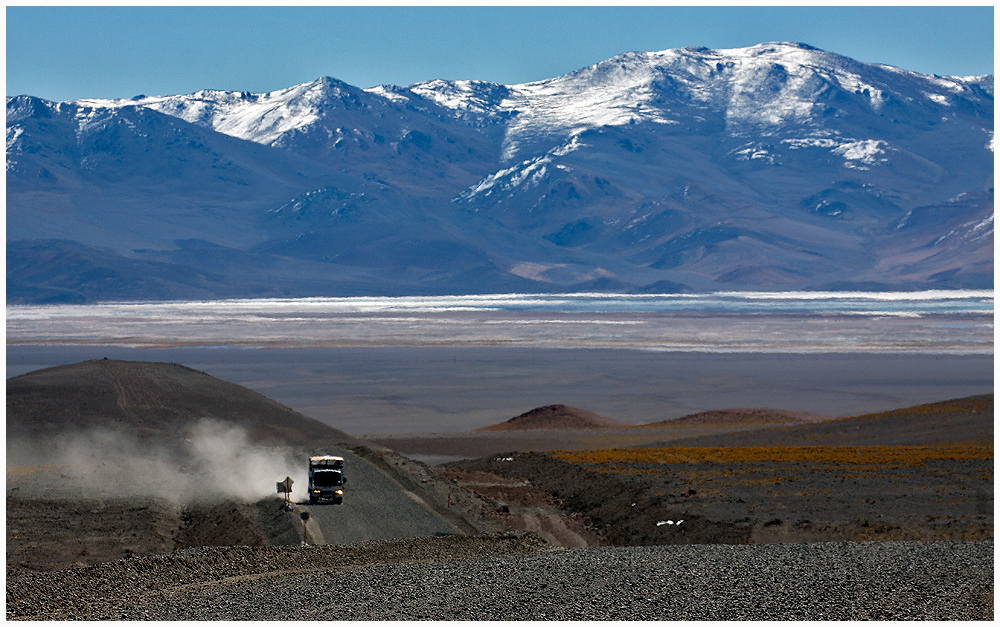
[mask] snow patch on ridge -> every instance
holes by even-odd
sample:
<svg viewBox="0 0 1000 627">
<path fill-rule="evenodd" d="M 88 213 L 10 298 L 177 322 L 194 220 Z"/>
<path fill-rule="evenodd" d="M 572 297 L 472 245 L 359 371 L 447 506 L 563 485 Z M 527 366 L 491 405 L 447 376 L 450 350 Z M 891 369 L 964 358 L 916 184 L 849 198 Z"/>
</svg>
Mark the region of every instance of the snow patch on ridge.
<svg viewBox="0 0 1000 627">
<path fill-rule="evenodd" d="M 324 102 L 331 94 L 338 95 L 341 89 L 332 79 L 322 79 L 269 93 L 234 92 L 213 90 L 202 90 L 189 95 L 148 97 L 115 100 L 87 99 L 76 101 L 79 105 L 96 109 L 115 109 L 127 106 L 141 106 L 235 137 L 267 145 L 272 144 L 288 132 L 310 125 L 320 118 Z"/>
<path fill-rule="evenodd" d="M 783 139 L 779 142 L 786 145 L 791 149 L 798 149 L 814 147 L 831 149 L 839 147 L 842 144 L 832 138 L 820 137 L 807 137 L 805 138 L 793 138 Z"/>
<path fill-rule="evenodd" d="M 735 155 L 736 159 L 740 161 L 752 161 L 759 160 L 771 164 L 775 163 L 775 157 L 767 147 L 756 143 L 752 143 L 744 147 L 733 150 L 731 154 Z"/>
<path fill-rule="evenodd" d="M 845 167 L 862 170 L 868 170 L 872 165 L 888 162 L 887 158 L 881 157 L 890 146 L 886 141 L 869 139 L 846 143 L 834 148 L 832 152 L 845 158 Z"/>
<path fill-rule="evenodd" d="M 951 106 L 946 96 L 938 93 L 931 93 L 925 91 L 921 93 L 930 100 L 940 105 L 945 106 Z"/>
<path fill-rule="evenodd" d="M 510 168 L 503 169 L 488 176 L 472 187 L 460 194 L 459 198 L 466 201 L 471 201 L 475 198 L 489 196 L 495 193 L 508 193 L 526 183 L 528 187 L 538 185 L 546 174 L 548 165 L 552 164 L 552 156 L 548 154 L 530 159 Z"/>
<path fill-rule="evenodd" d="M 555 158 L 567 155 L 571 152 L 590 146 L 580 140 L 579 135 L 574 135 L 564 144 L 549 150 L 546 154 L 523 161 L 517 165 L 494 172 L 460 194 L 455 200 L 471 202 L 479 198 L 491 196 L 495 194 L 504 194 L 509 196 L 518 188 L 528 188 L 536 186 L 542 182 L 548 173 L 548 167 L 552 166 L 559 170 L 572 171 L 572 167 L 561 164 L 555 163 Z"/>
<path fill-rule="evenodd" d="M 19 143 L 19 140 L 25 132 L 22 126 L 8 126 L 6 130 L 6 150 L 5 171 L 9 171 L 19 163 L 12 155 Z"/>
<path fill-rule="evenodd" d="M 409 98 L 401 94 L 389 87 L 381 85 L 363 90 L 369 93 L 386 99 L 396 103 L 404 103 L 409 102 Z"/>
<path fill-rule="evenodd" d="M 515 158 L 522 147 L 539 137 L 554 136 L 571 137 L 589 129 L 607 126 L 620 126 L 641 121 L 665 124 L 677 124 L 678 120 L 656 104 L 657 80 L 660 76 L 658 59 L 668 53 L 629 53 L 557 78 L 510 86 L 508 96 L 498 105 L 501 109 L 516 113 L 507 126 L 503 148 L 503 160 L 508 161 Z"/>
<path fill-rule="evenodd" d="M 461 110 L 482 114 L 493 112 L 494 104 L 489 97 L 498 89 L 504 89 L 497 84 L 480 81 L 465 80 L 447 81 L 439 79 L 410 86 L 410 91 L 433 102 L 447 109 Z"/>
<path fill-rule="evenodd" d="M 956 240 L 961 243 L 966 243 L 978 241 L 992 236 L 994 231 L 994 216 L 991 215 L 980 221 L 972 221 L 965 223 L 936 239 L 932 245 L 936 246 L 947 240 Z"/>
<path fill-rule="evenodd" d="M 7 127 L 6 132 L 6 144 L 8 153 L 16 143 L 19 138 L 24 134 L 24 129 L 18 125 L 13 127 Z"/>
</svg>

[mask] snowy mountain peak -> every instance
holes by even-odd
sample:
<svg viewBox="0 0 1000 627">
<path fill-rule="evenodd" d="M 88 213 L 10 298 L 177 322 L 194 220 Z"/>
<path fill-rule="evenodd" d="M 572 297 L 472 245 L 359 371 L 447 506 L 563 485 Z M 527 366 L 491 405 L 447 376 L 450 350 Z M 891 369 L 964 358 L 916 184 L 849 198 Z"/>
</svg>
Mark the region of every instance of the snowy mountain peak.
<svg viewBox="0 0 1000 627">
<path fill-rule="evenodd" d="M 484 81 L 466 80 L 448 81 L 439 79 L 415 84 L 406 90 L 431 101 L 444 108 L 463 114 L 473 114 L 483 116 L 502 114 L 504 99 L 508 97 L 510 90 L 507 86 Z"/>
<path fill-rule="evenodd" d="M 94 108 L 114 109 L 127 106 L 146 107 L 225 134 L 263 144 L 272 144 L 288 132 L 310 125 L 322 117 L 324 110 L 355 102 L 364 91 L 331 77 L 322 77 L 313 81 L 270 92 L 260 93 L 217 90 L 200 90 L 191 94 L 172 96 L 139 96 L 129 99 L 82 99 L 74 102 L 79 105 Z"/>
<path fill-rule="evenodd" d="M 92 108 L 147 107 L 229 135 L 268 145 L 281 145 L 288 134 L 297 133 L 327 117 L 330 111 L 353 109 L 385 110 L 412 105 L 427 111 L 427 102 L 472 126 L 497 125 L 503 126 L 503 158 L 508 164 L 520 160 L 537 147 L 549 150 L 588 129 L 621 126 L 643 122 L 688 129 L 723 125 L 732 136 L 776 132 L 793 127 L 808 129 L 807 136 L 826 137 L 825 120 L 832 115 L 851 115 L 859 108 L 880 113 L 889 103 L 904 108 L 919 100 L 942 107 L 963 106 L 960 100 L 981 95 L 992 98 L 992 77 L 965 78 L 926 76 L 888 66 L 863 63 L 801 43 L 769 42 L 743 48 L 719 49 L 692 47 L 651 52 L 628 52 L 559 77 L 513 85 L 470 80 L 433 80 L 406 87 L 387 85 L 363 90 L 329 77 L 267 93 L 202 90 L 189 95 L 79 100 L 75 104 Z"/>
<path fill-rule="evenodd" d="M 478 291 L 599 290 L 861 289 L 992 286 L 993 78 L 928 76 L 889 66 L 864 63 L 802 44 L 775 42 L 734 49 L 687 48 L 626 53 L 550 79 L 507 85 L 471 80 L 441 80 L 359 89 L 329 76 L 267 93 L 205 90 L 185 95 L 54 103 L 23 95 L 7 99 L 7 170 L 9 297 L 31 300 L 266 294 L 457 293 Z M 122 268 L 143 268 L 153 279 L 117 279 Z"/>
</svg>

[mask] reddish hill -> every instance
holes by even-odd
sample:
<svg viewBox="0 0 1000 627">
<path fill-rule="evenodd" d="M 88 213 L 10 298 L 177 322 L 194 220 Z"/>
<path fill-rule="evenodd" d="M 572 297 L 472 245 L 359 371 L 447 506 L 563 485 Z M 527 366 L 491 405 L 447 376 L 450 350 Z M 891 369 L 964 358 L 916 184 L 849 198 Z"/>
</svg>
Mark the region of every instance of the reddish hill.
<svg viewBox="0 0 1000 627">
<path fill-rule="evenodd" d="M 625 423 L 581 409 L 560 404 L 556 404 L 533 409 L 525 413 L 504 422 L 476 429 L 476 431 L 495 431 L 549 429 L 584 429 L 629 426 Z"/>
<path fill-rule="evenodd" d="M 994 406 L 992 393 L 864 415 L 830 420 L 817 423 L 775 427 L 756 430 L 750 433 L 713 435 L 655 444 L 651 446 L 880 446 L 963 444 L 992 445 L 994 434 Z"/>
<path fill-rule="evenodd" d="M 675 427 L 715 426 L 799 424 L 810 424 L 833 419 L 832 416 L 821 415 L 804 412 L 776 409 L 754 408 L 731 408 L 701 412 L 674 419 L 639 425 L 641 427 Z"/>
</svg>

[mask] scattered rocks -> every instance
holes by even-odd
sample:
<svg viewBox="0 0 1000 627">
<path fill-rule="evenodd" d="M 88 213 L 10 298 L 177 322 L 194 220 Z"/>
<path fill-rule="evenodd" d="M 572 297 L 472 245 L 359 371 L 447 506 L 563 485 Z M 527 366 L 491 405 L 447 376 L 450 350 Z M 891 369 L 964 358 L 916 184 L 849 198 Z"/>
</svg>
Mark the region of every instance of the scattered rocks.
<svg viewBox="0 0 1000 627">
<path fill-rule="evenodd" d="M 428 538 L 337 547 L 239 547 L 191 549 L 159 556 L 129 559 L 84 569 L 7 577 L 7 619 L 236 620 L 905 620 L 991 620 L 993 616 L 993 542 L 845 542 L 806 544 L 607 547 L 551 551 L 536 535 L 504 535 Z"/>
<path fill-rule="evenodd" d="M 200 547 L 151 556 L 130 558 L 83 568 L 62 570 L 49 573 L 21 572 L 7 574 L 7 619 L 24 618 L 39 620 L 83 619 L 88 620 L 147 619 L 150 606 L 172 594 L 198 595 L 214 587 L 236 584 L 235 593 L 249 581 L 287 576 L 313 571 L 349 569 L 384 564 L 481 559 L 537 553 L 550 550 L 543 540 L 531 534 L 505 534 L 501 535 L 430 537 L 342 546 L 252 547 Z"/>
<path fill-rule="evenodd" d="M 983 540 L 993 537 L 993 460 L 991 455 L 957 459 L 934 459 L 920 463 L 883 463 L 862 459 L 848 462 L 752 461 L 615 462 L 599 461 L 576 463 L 551 453 L 519 452 L 442 464 L 443 474 L 496 475 L 512 485 L 525 481 L 554 497 L 563 510 L 577 514 L 611 545 L 790 543 L 883 540 Z M 658 521 L 685 519 L 683 526 L 657 525 Z"/>
</svg>

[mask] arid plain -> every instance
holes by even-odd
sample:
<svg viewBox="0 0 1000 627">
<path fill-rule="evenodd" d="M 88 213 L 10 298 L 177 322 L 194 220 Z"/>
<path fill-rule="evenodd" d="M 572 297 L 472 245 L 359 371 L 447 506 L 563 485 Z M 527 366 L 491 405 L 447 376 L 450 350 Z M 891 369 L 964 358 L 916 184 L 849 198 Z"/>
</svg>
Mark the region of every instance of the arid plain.
<svg viewBox="0 0 1000 627">
<path fill-rule="evenodd" d="M 581 408 L 631 424 L 644 424 L 710 410 L 734 407 L 763 407 L 837 416 L 849 416 L 993 392 L 993 355 L 987 354 L 825 353 L 699 353 L 601 349 L 554 349 L 501 346 L 438 346 L 276 349 L 205 348 L 131 348 L 119 346 L 49 346 L 36 344 L 7 346 L 7 377 L 46 367 L 102 358 L 180 363 L 253 390 L 352 435 L 463 433 L 508 419 L 536 407 L 559 403 Z"/>
<path fill-rule="evenodd" d="M 208 413 L 285 446 L 245 448 L 254 459 L 268 459 L 267 486 L 286 472 L 285 459 L 302 459 L 320 443 L 303 424 L 353 455 L 355 473 L 367 466 L 390 490 L 378 493 L 355 481 L 346 509 L 313 511 L 329 540 L 343 516 L 354 516 L 366 535 L 379 525 L 362 503 L 396 495 L 401 504 L 421 503 L 418 520 L 458 521 L 457 532 L 486 547 L 497 532 L 530 532 L 552 551 L 601 546 L 783 544 L 789 552 L 816 542 L 917 541 L 958 542 L 974 549 L 993 539 L 993 402 L 988 360 L 980 356 L 858 355 L 705 355 L 623 351 L 440 347 L 290 350 L 71 348 L 38 347 L 22 353 L 14 346 L 7 359 L 30 371 L 46 365 L 31 360 L 71 361 L 87 351 L 95 361 L 44 371 L 8 384 L 8 459 L 7 480 L 8 550 L 8 617 L 138 617 L 150 607 L 147 595 L 92 594 L 110 567 L 128 590 L 154 585 L 131 571 L 150 555 L 176 576 L 193 571 L 211 587 L 252 558 L 256 572 L 278 581 L 304 568 L 330 568 L 322 551 L 289 552 L 276 545 L 297 545 L 305 526 L 273 496 L 257 500 L 232 494 L 185 504 L 153 494 L 138 498 L 120 491 L 135 482 L 97 484 L 77 494 L 73 469 L 20 446 L 12 458 L 10 433 L 71 433 L 96 419 L 186 448 L 185 424 Z M 946 597 L 977 608 L 954 616 L 991 616 L 992 589 L 978 583 Z M 169 474 L 189 482 L 207 468 L 157 454 L 144 463 L 140 455 L 127 468 L 175 463 Z M 590 407 L 523 410 L 537 399 L 553 400 L 553 389 Z M 104 441 L 97 464 L 106 472 L 120 467 L 118 438 Z M 631 410 L 628 421 L 589 410 L 604 396 Z M 268 392 L 285 389 L 284 407 L 224 379 Z M 866 407 L 880 414 L 838 419 L 837 407 Z M 230 431 L 216 431 L 210 459 L 218 459 Z M 160 578 L 155 584 L 157 600 L 180 593 Z M 455 561 L 443 540 L 433 559 L 447 565 Z M 195 546 L 234 546 L 224 554 L 190 552 Z M 234 468 L 221 473 L 242 486 L 251 475 Z M 532 429 L 510 430 L 525 415 L 537 420 Z M 387 538 L 409 538 L 419 530 L 392 530 Z M 338 432 L 332 415 L 354 417 Z M 428 424 L 448 431 L 404 432 Z M 360 433 L 375 424 L 396 431 Z M 782 410 L 795 402 L 811 411 Z M 48 610 L 37 602 L 43 597 L 55 600 Z M 256 416 L 264 406 L 277 417 Z"/>
</svg>

